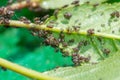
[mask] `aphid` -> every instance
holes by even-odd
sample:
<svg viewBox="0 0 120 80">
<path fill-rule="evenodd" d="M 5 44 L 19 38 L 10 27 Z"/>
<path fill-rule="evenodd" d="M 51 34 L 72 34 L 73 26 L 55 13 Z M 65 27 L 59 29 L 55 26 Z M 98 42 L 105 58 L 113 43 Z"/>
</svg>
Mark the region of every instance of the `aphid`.
<svg viewBox="0 0 120 80">
<path fill-rule="evenodd" d="M 56 9 L 54 12 L 54 13 L 55 18 L 59 18 L 57 17 L 59 10 L 60 9 Z"/>
<path fill-rule="evenodd" d="M 114 29 L 112 32 L 113 33 L 115 33 Z"/>
<path fill-rule="evenodd" d="M 7 16 L 12 17 L 14 15 L 14 11 L 13 11 L 9 9 L 8 9 L 6 13 Z"/>
<path fill-rule="evenodd" d="M 68 12 L 67 11 L 64 15 L 64 16 L 66 19 L 70 19 L 72 16 L 72 14 Z"/>
<path fill-rule="evenodd" d="M 84 2 L 87 4 L 90 4 L 90 2 L 88 1 Z"/>
<path fill-rule="evenodd" d="M 37 36 L 39 34 L 37 32 L 31 31 L 31 33 L 33 36 Z"/>
<path fill-rule="evenodd" d="M 79 48 L 84 44 L 83 41 L 81 41 L 79 42 L 77 47 Z"/>
<path fill-rule="evenodd" d="M 94 29 L 88 29 L 87 32 L 88 35 L 90 35 L 94 34 Z"/>
<path fill-rule="evenodd" d="M 59 50 L 59 48 L 55 48 L 55 52 L 58 52 Z"/>
<path fill-rule="evenodd" d="M 26 24 L 30 24 L 31 22 L 31 21 L 27 19 L 27 18 L 22 16 L 22 18 L 21 16 L 19 20 Z"/>
<path fill-rule="evenodd" d="M 40 19 L 43 21 L 45 21 L 49 16 L 50 15 L 46 15 Z"/>
<path fill-rule="evenodd" d="M 88 58 L 84 58 L 84 60 L 85 62 L 89 62 L 91 58 L 91 56 L 86 57 Z"/>
<path fill-rule="evenodd" d="M 80 26 L 73 26 L 73 27 L 75 31 L 79 31 L 80 30 Z"/>
<path fill-rule="evenodd" d="M 79 4 L 79 0 L 76 0 L 71 3 L 73 5 Z"/>
<path fill-rule="evenodd" d="M 70 29 L 69 26 L 66 30 L 68 34 L 72 34 L 70 33 L 73 31 L 71 27 Z"/>
<path fill-rule="evenodd" d="M 61 8 L 65 8 L 69 6 L 70 5 L 65 5 Z"/>
<path fill-rule="evenodd" d="M 97 38 L 101 43 L 102 41 L 102 37 L 97 37 Z"/>
<path fill-rule="evenodd" d="M 101 24 L 101 27 L 105 27 L 105 24 Z"/>
<path fill-rule="evenodd" d="M 73 48 L 74 53 L 75 52 L 78 52 L 79 50 L 79 48 L 77 47 L 75 48 Z"/>
<path fill-rule="evenodd" d="M 62 43 L 62 42 L 66 41 L 62 38 L 59 38 L 58 41 Z"/>
<path fill-rule="evenodd" d="M 9 19 L 4 19 L 4 22 L 2 22 L 6 25 L 10 24 L 9 23 Z"/>
<path fill-rule="evenodd" d="M 99 30 L 97 30 L 97 32 L 102 32 Z"/>
<path fill-rule="evenodd" d="M 62 30 L 59 35 L 60 38 L 63 39 L 64 39 L 65 36 Z"/>
<path fill-rule="evenodd" d="M 62 51 L 62 56 L 65 57 L 69 56 L 69 52 L 65 51 Z"/>
<path fill-rule="evenodd" d="M 67 47 L 69 45 L 65 42 L 63 42 L 62 45 L 63 47 Z"/>
<path fill-rule="evenodd" d="M 92 6 L 95 8 L 100 4 L 97 3 Z"/>
<path fill-rule="evenodd" d="M 4 11 L 4 7 L 1 7 L 0 10 L 0 15 L 2 15 Z"/>
<path fill-rule="evenodd" d="M 73 53 L 72 56 L 72 60 L 75 66 L 81 65 L 80 64 L 80 55 L 76 53 Z"/>
<path fill-rule="evenodd" d="M 75 40 L 73 39 L 71 39 L 67 42 L 70 43 L 74 43 Z"/>
<path fill-rule="evenodd" d="M 87 40 L 84 40 L 82 41 L 84 46 L 87 46 L 89 44 Z"/>
<path fill-rule="evenodd" d="M 8 70 L 6 69 L 8 68 L 2 67 L 0 68 L 4 71 Z"/>
<path fill-rule="evenodd" d="M 79 63 L 81 63 L 85 61 L 85 57 L 81 56 L 80 55 L 78 61 L 79 59 Z"/>
<path fill-rule="evenodd" d="M 103 49 L 103 51 L 107 56 L 110 52 L 110 50 L 108 49 Z"/>
<path fill-rule="evenodd" d="M 49 28 L 53 28 L 55 26 L 52 24 L 48 24 L 47 27 Z"/>
<path fill-rule="evenodd" d="M 40 24 L 41 22 L 39 17 L 35 17 L 37 18 L 34 18 L 34 23 L 36 24 Z"/>
</svg>

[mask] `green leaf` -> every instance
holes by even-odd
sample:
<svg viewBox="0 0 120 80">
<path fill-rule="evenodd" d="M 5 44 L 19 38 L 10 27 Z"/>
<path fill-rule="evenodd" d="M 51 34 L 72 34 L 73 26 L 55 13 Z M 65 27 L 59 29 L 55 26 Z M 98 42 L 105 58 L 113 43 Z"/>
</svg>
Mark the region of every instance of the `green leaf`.
<svg viewBox="0 0 120 80">
<path fill-rule="evenodd" d="M 65 5 L 69 5 L 74 1 L 75 1 L 75 0 L 42 0 L 43 1 L 40 0 L 40 5 L 42 8 L 49 9 L 53 9 L 60 8 Z M 79 1 L 79 4 L 83 4 L 87 2 L 90 2 L 91 4 L 100 3 L 107 1 L 108 0 L 76 0 L 77 1 Z"/>
<path fill-rule="evenodd" d="M 45 42 L 49 45 L 56 47 L 60 47 L 59 48 L 65 57 L 66 56 L 68 55 L 73 57 L 73 62 L 78 65 L 78 64 L 79 63 L 86 62 L 90 59 L 89 63 L 95 63 L 100 61 L 101 60 L 106 58 L 119 50 L 120 42 L 119 44 L 120 39 L 120 35 L 119 37 L 120 32 L 120 28 L 119 23 L 120 23 L 119 14 L 120 9 L 119 8 L 120 3 L 110 4 L 92 5 L 87 3 L 79 6 L 77 6 L 75 5 L 64 8 L 61 10 L 56 14 L 47 20 L 45 23 L 47 26 L 47 27 L 43 28 L 50 31 L 54 33 L 52 35 L 50 34 L 47 35 L 47 38 L 45 38 Z M 80 55 L 80 59 L 79 61 L 77 56 L 74 61 L 74 57 L 73 55 L 77 53 L 81 54 Z M 76 58 L 78 62 L 77 64 L 76 60 Z M 87 61 L 84 60 L 88 59 L 87 60 Z M 61 36 L 62 34 L 62 38 Z M 72 39 L 72 43 L 71 41 Z M 54 28 L 51 28 L 52 27 Z M 60 41 L 61 40 L 63 41 Z"/>
<path fill-rule="evenodd" d="M 114 54 L 114 55 L 110 57 L 98 64 L 94 65 L 87 65 L 75 67 L 73 67 L 59 68 L 51 71 L 45 72 L 44 73 L 44 74 L 57 77 L 61 77 L 65 79 L 66 80 L 119 80 L 120 78 L 120 71 L 119 73 L 120 67 L 119 68 L 120 64 L 120 59 L 119 61 L 120 55 L 120 51 L 118 51 L 118 52 Z"/>
</svg>

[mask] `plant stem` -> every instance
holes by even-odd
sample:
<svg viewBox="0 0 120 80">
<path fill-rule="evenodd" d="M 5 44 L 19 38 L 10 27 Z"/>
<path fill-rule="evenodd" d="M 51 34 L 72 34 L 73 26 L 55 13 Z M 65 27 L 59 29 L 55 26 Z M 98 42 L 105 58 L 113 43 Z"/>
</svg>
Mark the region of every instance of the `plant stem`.
<svg viewBox="0 0 120 80">
<path fill-rule="evenodd" d="M 12 10 L 16 10 L 24 8 L 29 6 L 29 4 L 25 1 L 21 1 L 23 2 L 13 3 L 13 4 L 9 6 Z"/>
<path fill-rule="evenodd" d="M 56 32 L 60 33 L 61 32 L 61 28 L 56 28 L 58 27 L 49 28 L 45 26 L 47 25 L 38 25 L 33 23 L 27 24 L 24 23 L 20 21 L 13 20 L 9 20 L 10 23 L 9 26 L 14 27 L 20 27 L 30 29 L 30 28 L 40 30 L 46 30 L 54 32 Z M 90 36 L 102 37 L 111 39 L 115 39 L 120 40 L 120 36 L 119 35 L 111 34 L 107 33 L 109 34 L 105 33 L 96 32 Z M 83 30 L 81 30 L 77 32 L 73 31 L 72 30 L 71 34 L 77 34 L 84 35 L 88 35 L 87 31 Z M 62 31 L 65 33 L 69 33 L 68 32 L 66 29 Z M 0 25 L 4 25 L 5 24 L 0 24 Z"/>
<path fill-rule="evenodd" d="M 59 78 L 54 77 L 46 76 L 48 75 L 43 75 L 43 74 L 30 69 L 28 69 L 13 63 L 1 58 L 0 59 L 0 66 L 4 67 L 11 70 L 23 75 L 36 80 L 36 79 L 39 80 L 64 80 Z"/>
<path fill-rule="evenodd" d="M 32 2 L 29 2 L 25 1 L 14 3 L 13 4 L 8 6 L 9 7 L 13 10 L 17 10 L 20 9 L 27 7 L 32 6 L 34 7 L 38 5 L 38 1 L 40 2 L 40 0 L 29 0 Z M 32 5 L 31 6 L 31 4 L 32 4 Z"/>
</svg>

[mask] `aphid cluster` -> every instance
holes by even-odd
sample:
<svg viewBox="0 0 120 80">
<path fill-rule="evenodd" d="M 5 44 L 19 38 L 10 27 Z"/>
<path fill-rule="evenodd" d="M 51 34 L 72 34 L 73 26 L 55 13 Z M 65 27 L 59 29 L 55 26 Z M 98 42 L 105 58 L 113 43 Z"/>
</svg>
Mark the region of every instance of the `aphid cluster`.
<svg viewBox="0 0 120 80">
<path fill-rule="evenodd" d="M 72 55 L 72 60 L 75 66 L 81 65 L 81 63 L 88 62 L 89 62 L 90 58 L 91 57 L 86 57 L 88 58 L 81 56 L 80 55 L 80 54 L 75 53 L 73 54 Z"/>
<path fill-rule="evenodd" d="M 8 25 L 9 23 L 9 19 L 14 15 L 14 11 L 9 7 L 1 7 L 0 10 L 0 24 L 3 24 Z"/>
<path fill-rule="evenodd" d="M 120 13 L 118 11 L 114 11 L 116 12 L 112 12 L 111 15 L 110 13 L 111 17 L 115 17 L 119 18 L 120 17 Z"/>
<path fill-rule="evenodd" d="M 86 46 L 90 43 L 86 40 L 83 40 L 79 42 L 77 46 L 79 48 L 81 48 L 81 46 Z"/>
<path fill-rule="evenodd" d="M 58 47 L 59 45 L 59 43 L 58 39 L 54 38 L 53 35 L 48 36 L 45 40 L 45 43 L 52 46 L 53 47 Z"/>
</svg>

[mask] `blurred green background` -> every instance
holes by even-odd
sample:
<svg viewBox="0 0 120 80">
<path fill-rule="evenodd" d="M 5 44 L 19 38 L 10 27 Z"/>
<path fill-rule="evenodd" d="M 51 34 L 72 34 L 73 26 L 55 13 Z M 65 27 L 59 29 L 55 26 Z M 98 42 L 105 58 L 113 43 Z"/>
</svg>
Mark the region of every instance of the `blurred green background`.
<svg viewBox="0 0 120 80">
<path fill-rule="evenodd" d="M 71 57 L 62 57 L 62 54 L 59 52 L 55 52 L 55 49 L 49 46 L 42 45 L 42 39 L 31 35 L 29 31 L 27 29 L 19 28 L 7 28 L 0 26 L 0 57 L 4 58 L 8 60 L 21 65 L 34 70 L 41 72 L 47 71 L 53 69 L 57 67 L 64 66 L 72 65 Z M 28 78 L 11 71 L 10 70 L 4 71 L 0 69 L 0 80 L 29 80 Z M 32 20 L 35 16 L 43 16 L 43 14 L 39 13 L 37 13 L 30 11 L 27 9 L 23 9 L 15 12 L 15 17 L 14 15 L 13 19 L 19 19 L 20 16 L 26 16 L 27 18 Z M 6 6 L 8 0 L 0 0 L 0 6 Z M 51 14 L 53 11 L 48 12 Z"/>
</svg>

